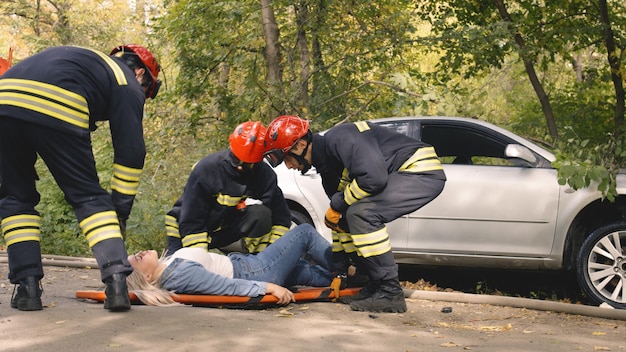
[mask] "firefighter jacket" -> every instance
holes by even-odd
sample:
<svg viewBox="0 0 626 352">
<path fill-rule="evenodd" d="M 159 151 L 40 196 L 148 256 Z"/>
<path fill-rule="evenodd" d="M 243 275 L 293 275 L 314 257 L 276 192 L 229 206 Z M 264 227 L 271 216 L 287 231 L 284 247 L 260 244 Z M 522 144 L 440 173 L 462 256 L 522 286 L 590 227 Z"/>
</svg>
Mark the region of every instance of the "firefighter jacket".
<svg viewBox="0 0 626 352">
<path fill-rule="evenodd" d="M 415 173 L 441 173 L 441 177 L 445 178 L 442 167 L 432 146 L 381 126 L 363 121 L 340 125 L 332 128 L 322 135 L 316 133 L 312 137 L 312 164 L 321 175 L 324 190 L 330 199 L 330 205 L 332 209 L 343 213 L 350 205 L 363 198 L 380 193 L 386 187 L 388 176 L 391 172 L 403 171 Z"/>
<path fill-rule="evenodd" d="M 291 224 L 291 216 L 282 192 L 277 184 L 276 175 L 271 167 L 263 162 L 255 164 L 253 168 L 243 172 L 238 171 L 231 163 L 228 149 L 204 157 L 196 164 L 190 174 L 182 196 L 178 199 L 173 208 L 168 214 L 177 218 L 181 237 L 191 234 L 205 233 L 209 236 L 218 229 L 226 222 L 233 218 L 233 213 L 238 211 L 237 206 L 240 200 L 251 198 L 260 201 L 272 211 L 272 225 L 277 226 L 282 226 L 288 229 Z"/>
<path fill-rule="evenodd" d="M 128 218 L 137 190 L 146 152 L 143 136 L 142 122 L 145 93 L 137 80 L 133 71 L 121 60 L 91 49 L 68 46 L 61 46 L 47 49 L 16 64 L 0 78 L 0 118 L 10 117 L 76 135 L 88 137 L 90 132 L 96 129 L 96 121 L 109 121 L 114 153 L 114 168 L 111 182 L 112 198 L 119 217 L 124 219 Z"/>
</svg>

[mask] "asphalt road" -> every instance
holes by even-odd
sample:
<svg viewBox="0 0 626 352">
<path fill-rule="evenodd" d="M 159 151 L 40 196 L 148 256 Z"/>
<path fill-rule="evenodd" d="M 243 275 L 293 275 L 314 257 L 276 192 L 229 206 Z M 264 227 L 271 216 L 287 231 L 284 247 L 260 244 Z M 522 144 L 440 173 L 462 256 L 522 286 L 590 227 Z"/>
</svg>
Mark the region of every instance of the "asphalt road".
<svg viewBox="0 0 626 352">
<path fill-rule="evenodd" d="M 44 293 L 42 299 L 45 306 L 44 311 L 24 312 L 9 308 L 13 287 L 7 279 L 8 269 L 6 264 L 0 262 L 0 351 L 8 351 L 301 351 L 441 351 L 459 350 L 488 351 L 626 351 L 626 320 L 611 319 L 485 304 L 450 302 L 445 300 L 412 298 L 407 299 L 408 311 L 402 314 L 383 314 L 351 311 L 348 306 L 330 302 L 304 302 L 287 306 L 250 310 L 207 308 L 184 306 L 167 308 L 134 305 L 130 312 L 112 313 L 104 310 L 102 304 L 75 299 L 75 290 L 90 290 L 102 288 L 98 271 L 91 269 L 45 266 L 46 276 L 43 281 Z M 443 308 L 451 308 L 451 313 L 442 313 Z"/>
</svg>

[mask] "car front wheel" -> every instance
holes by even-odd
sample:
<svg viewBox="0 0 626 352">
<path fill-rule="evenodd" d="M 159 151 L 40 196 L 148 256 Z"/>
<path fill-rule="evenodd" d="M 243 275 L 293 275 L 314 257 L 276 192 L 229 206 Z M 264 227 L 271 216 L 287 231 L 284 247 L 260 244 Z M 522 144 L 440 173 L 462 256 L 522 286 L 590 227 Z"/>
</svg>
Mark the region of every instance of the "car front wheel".
<svg viewBox="0 0 626 352">
<path fill-rule="evenodd" d="M 584 241 L 579 252 L 576 265 L 578 282 L 590 300 L 597 304 L 606 303 L 616 308 L 625 309 L 626 305 L 626 222 L 617 222 L 597 229 Z"/>
</svg>

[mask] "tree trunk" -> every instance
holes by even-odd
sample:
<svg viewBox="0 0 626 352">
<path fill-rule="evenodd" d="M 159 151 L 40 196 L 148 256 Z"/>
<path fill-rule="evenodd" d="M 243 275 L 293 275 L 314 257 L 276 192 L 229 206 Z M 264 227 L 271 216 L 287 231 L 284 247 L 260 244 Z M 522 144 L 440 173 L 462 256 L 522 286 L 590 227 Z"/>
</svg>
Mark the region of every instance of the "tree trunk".
<svg viewBox="0 0 626 352">
<path fill-rule="evenodd" d="M 514 38 L 519 50 L 519 54 L 524 64 L 527 74 L 538 97 L 545 117 L 550 136 L 554 139 L 558 139 L 558 133 L 549 98 L 537 76 L 533 63 L 525 53 L 525 42 L 520 33 L 516 30 L 514 30 Z M 513 22 L 508 12 L 503 0 L 494 0 L 502 19 L 510 24 L 513 30 Z"/>
<path fill-rule="evenodd" d="M 73 44 L 73 34 L 71 29 L 70 22 L 68 15 L 72 5 L 69 1 L 56 1 L 48 0 L 49 3 L 55 8 L 57 16 L 57 21 L 51 25 L 59 40 L 59 44 L 64 45 L 68 45 Z"/>
<path fill-rule="evenodd" d="M 219 86 L 223 88 L 223 91 L 219 94 L 223 96 L 228 90 L 228 84 L 230 76 L 230 66 L 227 62 L 222 62 L 219 67 Z M 220 103 L 217 101 L 215 115 L 220 121 L 223 117 L 227 115 Z"/>
<path fill-rule="evenodd" d="M 309 99 L 308 90 L 310 74 L 310 53 L 306 36 L 306 31 L 304 28 L 305 24 L 309 22 L 309 17 L 308 4 L 306 0 L 302 0 L 296 8 L 296 19 L 298 28 L 297 39 L 297 43 L 299 55 L 300 68 L 298 94 L 298 110 L 308 109 Z"/>
<path fill-rule="evenodd" d="M 615 133 L 617 136 L 621 136 L 623 132 L 623 128 L 625 111 L 625 94 L 621 72 L 621 67 L 620 56 L 616 51 L 614 36 L 609 17 L 607 4 L 606 0 L 598 0 L 598 6 L 600 18 L 603 29 L 603 36 L 607 50 L 608 60 L 611 72 L 611 77 L 613 82 L 616 98 L 616 105 L 614 111 L 614 117 Z"/>
<path fill-rule="evenodd" d="M 273 107 L 279 114 L 283 112 L 282 95 L 282 78 L 281 53 L 279 41 L 279 32 L 271 4 L 271 0 L 260 0 L 262 19 L 262 28 L 266 46 L 264 50 L 267 66 L 267 71 L 266 82 L 268 86 L 268 98 L 272 103 Z"/>
</svg>

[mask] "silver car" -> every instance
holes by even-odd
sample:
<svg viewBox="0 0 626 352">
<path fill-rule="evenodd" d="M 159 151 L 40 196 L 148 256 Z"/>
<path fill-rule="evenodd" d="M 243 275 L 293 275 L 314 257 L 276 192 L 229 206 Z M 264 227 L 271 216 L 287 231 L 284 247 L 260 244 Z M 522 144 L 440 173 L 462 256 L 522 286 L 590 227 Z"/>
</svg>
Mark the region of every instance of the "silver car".
<svg viewBox="0 0 626 352">
<path fill-rule="evenodd" d="M 513 133 L 486 122 L 473 119 L 446 117 L 397 117 L 371 121 L 433 145 L 441 159 L 448 179 L 442 193 L 433 201 L 421 209 L 388 224 L 393 253 L 399 263 L 468 267 L 544 270 L 576 270 L 579 283 L 589 299 L 597 304 L 605 302 L 617 308 L 626 308 L 626 197 L 619 196 L 614 203 L 602 200 L 601 194 L 592 188 L 575 191 L 567 185 L 562 186 L 557 183 L 557 170 L 550 165 L 556 159 L 551 152 Z M 330 231 L 324 225 L 324 215 L 330 203 L 322 187 L 320 175 L 313 169 L 303 176 L 296 170 L 287 170 L 284 163 L 275 168 L 279 184 L 289 204 L 294 223 L 311 223 L 330 241 Z M 626 194 L 626 175 L 619 174 L 617 190 L 621 196 Z"/>
</svg>

